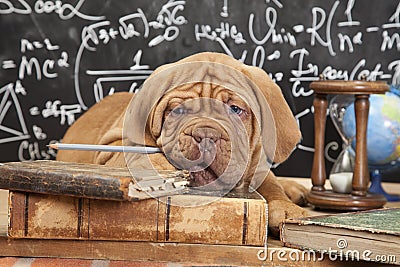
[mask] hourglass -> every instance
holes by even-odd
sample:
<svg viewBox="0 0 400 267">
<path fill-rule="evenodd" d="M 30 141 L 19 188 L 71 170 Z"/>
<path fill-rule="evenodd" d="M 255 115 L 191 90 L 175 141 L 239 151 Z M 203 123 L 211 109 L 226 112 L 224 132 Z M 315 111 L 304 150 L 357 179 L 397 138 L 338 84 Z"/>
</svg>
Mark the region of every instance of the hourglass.
<svg viewBox="0 0 400 267">
<path fill-rule="evenodd" d="M 339 210 L 364 210 L 382 207 L 386 202 L 385 196 L 379 194 L 372 194 L 368 193 L 368 186 L 370 179 L 367 155 L 367 129 L 369 106 L 369 94 L 383 94 L 389 90 L 389 86 L 384 82 L 358 81 L 327 81 L 321 80 L 310 83 L 310 88 L 314 90 L 314 124 L 315 138 L 314 143 L 315 149 L 311 177 L 313 186 L 307 197 L 308 202 L 317 208 Z M 353 96 L 355 110 L 356 130 L 356 142 L 354 154 L 354 170 L 348 170 L 351 174 L 351 193 L 340 193 L 325 189 L 326 174 L 324 154 L 324 147 L 326 116 L 328 105 L 327 94 L 348 95 Z M 342 110 L 346 105 L 346 101 L 340 104 Z M 341 153 L 350 153 L 345 151 Z"/>
<path fill-rule="evenodd" d="M 345 114 L 347 109 L 354 101 L 354 95 L 336 95 L 330 100 L 329 107 L 329 111 L 330 117 L 335 127 L 341 138 L 343 143 L 342 150 L 332 167 L 329 177 L 330 183 L 334 192 L 341 193 L 351 193 L 352 187 L 352 181 L 354 166 L 354 152 L 351 145 L 355 138 L 355 134 L 349 135 L 345 134 L 343 126 L 348 121 L 344 121 Z"/>
</svg>

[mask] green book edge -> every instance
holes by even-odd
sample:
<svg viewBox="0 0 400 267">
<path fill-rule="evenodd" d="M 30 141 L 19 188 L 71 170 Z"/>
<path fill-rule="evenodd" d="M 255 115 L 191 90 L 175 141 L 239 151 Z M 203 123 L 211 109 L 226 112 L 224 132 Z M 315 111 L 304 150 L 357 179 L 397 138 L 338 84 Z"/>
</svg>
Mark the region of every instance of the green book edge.
<svg viewBox="0 0 400 267">
<path fill-rule="evenodd" d="M 367 231 L 374 233 L 379 233 L 390 234 L 400 236 L 400 208 L 382 208 L 384 209 L 379 209 L 357 212 L 344 213 L 328 215 L 325 215 L 310 217 L 288 220 L 285 222 L 292 223 L 296 223 L 302 225 L 317 225 L 335 228 L 343 228 L 352 230 Z"/>
</svg>

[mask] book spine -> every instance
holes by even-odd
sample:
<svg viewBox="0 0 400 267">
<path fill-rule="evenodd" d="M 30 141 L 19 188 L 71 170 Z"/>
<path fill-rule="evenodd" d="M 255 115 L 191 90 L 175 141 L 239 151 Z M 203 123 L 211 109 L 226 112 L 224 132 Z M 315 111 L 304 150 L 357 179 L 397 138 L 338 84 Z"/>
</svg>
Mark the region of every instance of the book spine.
<svg viewBox="0 0 400 267">
<path fill-rule="evenodd" d="M 11 238 L 71 239 L 98 240 L 111 240 L 190 243 L 263 246 L 265 241 L 266 203 L 262 200 L 246 199 L 222 198 L 209 204 L 193 207 L 185 207 L 173 205 L 179 196 L 162 197 L 157 199 L 150 199 L 137 202 L 96 200 L 92 199 L 17 192 L 10 192 L 10 200 L 9 213 L 10 219 L 8 232 Z M 185 197 L 202 198 L 194 195 Z"/>
</svg>

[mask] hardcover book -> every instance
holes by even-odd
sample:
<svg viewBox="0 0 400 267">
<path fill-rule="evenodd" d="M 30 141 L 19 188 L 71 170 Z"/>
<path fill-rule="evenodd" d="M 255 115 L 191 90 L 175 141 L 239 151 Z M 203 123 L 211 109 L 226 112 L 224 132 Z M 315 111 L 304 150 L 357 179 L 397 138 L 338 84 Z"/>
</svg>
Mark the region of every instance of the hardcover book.
<svg viewBox="0 0 400 267">
<path fill-rule="evenodd" d="M 137 202 L 104 200 L 55 195 L 48 195 L 11 191 L 9 195 L 9 224 L 8 235 L 12 238 L 107 240 L 166 242 L 263 246 L 266 241 L 267 202 L 256 193 L 215 198 L 210 196 L 196 195 L 176 195 L 143 200 Z M 197 203 L 209 203 L 200 205 L 182 206 L 184 202 Z"/>
<path fill-rule="evenodd" d="M 38 193 L 67 196 L 124 201 L 136 201 L 150 198 L 153 196 L 163 196 L 181 193 L 185 190 L 188 183 L 189 174 L 185 171 L 151 170 L 138 170 L 133 174 L 126 168 L 119 168 L 100 165 L 65 162 L 46 160 L 35 161 L 0 163 L 0 189 Z"/>
<path fill-rule="evenodd" d="M 285 246 L 307 250 L 316 251 L 323 254 L 330 254 L 337 259 L 348 260 L 346 259 L 372 261 L 395 264 L 400 264 L 400 208 L 390 208 L 365 211 L 303 218 L 287 220 L 280 225 L 281 241 Z"/>
</svg>

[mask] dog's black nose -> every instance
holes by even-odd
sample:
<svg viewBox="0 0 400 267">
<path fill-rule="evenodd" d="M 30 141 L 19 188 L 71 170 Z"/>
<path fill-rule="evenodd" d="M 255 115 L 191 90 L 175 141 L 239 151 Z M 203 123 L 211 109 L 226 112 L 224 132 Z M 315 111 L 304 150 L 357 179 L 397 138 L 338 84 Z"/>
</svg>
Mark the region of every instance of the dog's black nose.
<svg viewBox="0 0 400 267">
<path fill-rule="evenodd" d="M 198 143 L 199 150 L 202 152 L 210 152 L 215 150 L 215 143 L 212 139 L 206 138 L 205 138 L 201 140 L 202 141 Z"/>
<path fill-rule="evenodd" d="M 215 142 L 221 138 L 221 134 L 216 130 L 212 128 L 197 128 L 193 131 L 192 135 L 193 139 L 198 143 L 201 143 L 203 139 L 209 139 Z"/>
<path fill-rule="evenodd" d="M 211 128 L 198 128 L 193 132 L 192 137 L 194 141 L 198 146 L 199 150 L 202 152 L 208 152 L 215 151 L 216 141 L 220 139 L 221 138 L 221 134 L 216 130 Z"/>
</svg>

